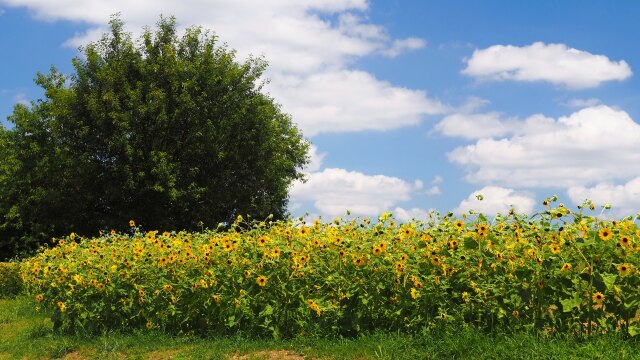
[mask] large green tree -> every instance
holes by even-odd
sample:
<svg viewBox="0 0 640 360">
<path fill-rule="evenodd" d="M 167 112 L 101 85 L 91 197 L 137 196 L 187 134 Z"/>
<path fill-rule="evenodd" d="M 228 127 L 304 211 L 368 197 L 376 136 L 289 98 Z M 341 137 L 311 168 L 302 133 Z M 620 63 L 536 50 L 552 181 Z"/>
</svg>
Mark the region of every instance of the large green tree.
<svg viewBox="0 0 640 360">
<path fill-rule="evenodd" d="M 179 37 L 174 19 L 161 17 L 155 30 L 146 30 L 136 42 L 123 29 L 123 22 L 115 15 L 110 21 L 111 31 L 100 40 L 81 49 L 82 55 L 73 60 L 74 74 L 67 76 L 53 68 L 48 75 L 38 74 L 35 82 L 45 90 L 45 98 L 32 102 L 31 106 L 17 105 L 9 119 L 14 127 L 0 130 L 0 258 L 9 257 L 72 231 L 89 235 L 108 229 L 126 227 L 130 218 L 149 229 L 195 229 L 231 220 L 238 214 L 248 214 L 255 218 L 285 217 L 290 182 L 302 178 L 301 169 L 308 161 L 308 144 L 291 120 L 270 97 L 261 92 L 261 76 L 267 64 L 256 57 L 240 63 L 235 58 L 235 53 L 219 43 L 216 37 L 199 28 L 191 28 Z"/>
</svg>

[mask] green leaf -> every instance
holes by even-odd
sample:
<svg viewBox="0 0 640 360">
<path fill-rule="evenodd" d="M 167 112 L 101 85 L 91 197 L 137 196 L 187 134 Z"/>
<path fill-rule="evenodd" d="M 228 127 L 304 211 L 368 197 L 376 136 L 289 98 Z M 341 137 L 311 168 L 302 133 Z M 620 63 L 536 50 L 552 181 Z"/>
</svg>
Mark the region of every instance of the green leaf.
<svg viewBox="0 0 640 360">
<path fill-rule="evenodd" d="M 232 315 L 228 317 L 227 322 L 227 326 L 231 328 L 232 327 L 236 325 L 236 322 L 235 315 Z"/>
<path fill-rule="evenodd" d="M 271 305 L 267 305 L 259 314 L 260 317 L 263 317 L 268 315 L 272 315 L 273 313 L 273 308 Z"/>
<path fill-rule="evenodd" d="M 601 274 L 601 276 L 605 285 L 607 289 L 607 290 L 611 290 L 613 287 L 618 276 L 615 274 Z"/>
<path fill-rule="evenodd" d="M 581 304 L 581 299 L 576 297 L 572 298 L 566 299 L 561 299 L 560 302 L 561 303 L 563 308 L 563 312 L 571 312 L 573 309 Z"/>
<path fill-rule="evenodd" d="M 640 325 L 636 325 L 638 324 L 634 325 L 630 325 L 628 329 L 629 335 L 633 337 L 639 334 L 640 334 Z"/>
</svg>

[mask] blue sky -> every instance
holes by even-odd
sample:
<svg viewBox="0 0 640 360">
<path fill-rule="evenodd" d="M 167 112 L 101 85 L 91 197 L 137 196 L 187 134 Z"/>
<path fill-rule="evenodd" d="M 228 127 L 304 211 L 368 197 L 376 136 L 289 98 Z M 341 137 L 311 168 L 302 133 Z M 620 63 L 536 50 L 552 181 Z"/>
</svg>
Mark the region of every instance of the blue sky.
<svg viewBox="0 0 640 360">
<path fill-rule="evenodd" d="M 78 46 L 97 39 L 105 29 L 110 15 L 119 11 L 129 30 L 136 34 L 145 25 L 154 25 L 160 13 L 176 16 L 180 27 L 199 25 L 214 31 L 243 58 L 250 54 L 263 54 L 271 65 L 266 75 L 271 81 L 266 90 L 282 105 L 314 145 L 306 183 L 292 185 L 290 208 L 292 215 L 307 213 L 331 218 L 343 215 L 348 207 L 356 215 L 371 216 L 390 210 L 399 218 L 424 217 L 430 209 L 461 212 L 473 209 L 491 213 L 507 211 L 510 205 L 523 212 L 537 211 L 543 198 L 555 194 L 572 207 L 589 197 L 599 204 L 613 203 L 612 215 L 630 215 L 640 211 L 640 88 L 636 73 L 640 67 L 640 53 L 633 39 L 640 37 L 640 1 L 453 1 L 280 0 L 276 1 L 229 0 L 180 2 L 69 0 L 0 0 L 0 47 L 5 55 L 0 58 L 0 117 L 4 126 L 15 102 L 27 102 L 43 96 L 32 81 L 37 71 L 46 72 L 52 64 L 68 74 Z M 479 192 L 485 197 L 481 203 L 475 197 Z"/>
</svg>

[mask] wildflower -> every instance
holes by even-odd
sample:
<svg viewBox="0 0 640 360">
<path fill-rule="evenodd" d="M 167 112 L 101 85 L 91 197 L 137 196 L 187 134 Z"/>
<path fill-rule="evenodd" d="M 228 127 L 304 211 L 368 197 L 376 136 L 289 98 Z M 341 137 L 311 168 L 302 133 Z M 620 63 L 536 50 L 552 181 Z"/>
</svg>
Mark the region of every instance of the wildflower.
<svg viewBox="0 0 640 360">
<path fill-rule="evenodd" d="M 269 239 L 266 235 L 262 235 L 264 236 L 260 236 L 257 240 L 257 244 L 260 246 L 265 246 L 267 243 Z"/>
<path fill-rule="evenodd" d="M 147 322 L 145 326 L 146 326 L 147 329 L 149 329 L 153 328 L 153 324 L 151 322 Z"/>
<path fill-rule="evenodd" d="M 380 247 L 376 246 L 374 246 L 372 251 L 373 251 L 374 256 L 375 255 L 381 255 L 383 251 L 382 250 Z"/>
<path fill-rule="evenodd" d="M 245 270 L 244 272 L 244 276 L 245 278 L 249 278 L 250 276 L 250 272 L 249 270 Z"/>
<path fill-rule="evenodd" d="M 410 292 L 411 298 L 415 300 L 419 298 L 420 296 L 420 295 L 417 290 L 417 289 L 412 287 L 410 290 Z"/>
<path fill-rule="evenodd" d="M 112 229 L 110 232 L 111 235 L 116 235 L 116 230 Z"/>
<path fill-rule="evenodd" d="M 619 275 L 623 277 L 629 275 L 630 271 L 631 273 L 632 265 L 630 264 L 621 264 L 617 266 L 617 269 L 619 273 Z"/>
<path fill-rule="evenodd" d="M 364 259 L 363 259 L 360 257 L 356 258 L 355 258 L 353 262 L 355 266 L 360 266 L 364 265 Z"/>
<path fill-rule="evenodd" d="M 76 235 L 73 231 L 71 234 L 70 232 L 69 238 L 72 240 L 74 240 Z"/>
<path fill-rule="evenodd" d="M 631 241 L 630 237 L 626 236 L 622 236 L 619 241 L 620 246 L 624 247 L 628 247 L 631 245 Z"/>
<path fill-rule="evenodd" d="M 163 287 L 165 291 L 170 292 L 171 292 L 173 288 L 172 285 L 168 284 L 165 284 Z"/>
<path fill-rule="evenodd" d="M 465 291 L 461 293 L 461 297 L 463 301 L 463 302 L 467 302 L 469 300 L 469 296 L 470 296 L 468 292 Z"/>
<path fill-rule="evenodd" d="M 220 296 L 218 295 L 213 295 L 213 297 L 212 297 L 214 302 L 217 303 L 220 301 Z"/>
<path fill-rule="evenodd" d="M 131 227 L 135 227 L 135 222 L 134 220 L 130 220 L 129 222 L 129 226 Z"/>
<path fill-rule="evenodd" d="M 518 310 L 513 310 L 512 313 L 512 317 L 515 318 L 519 318 L 520 314 Z"/>
<path fill-rule="evenodd" d="M 267 278 L 266 277 L 261 275 L 256 278 L 256 281 L 259 286 L 263 287 L 265 286 L 267 282 Z"/>
<path fill-rule="evenodd" d="M 65 312 L 66 310 L 66 305 L 61 301 L 59 301 L 58 300 L 57 305 L 61 312 Z"/>
<path fill-rule="evenodd" d="M 280 256 L 281 252 L 280 248 L 278 247 L 277 247 L 273 249 L 272 252 L 273 257 L 277 257 L 276 258 Z"/>
<path fill-rule="evenodd" d="M 567 272 L 571 270 L 572 269 L 572 265 L 569 263 L 564 263 L 562 267 L 562 271 L 565 272 Z"/>
<path fill-rule="evenodd" d="M 553 254 L 557 254 L 560 253 L 561 249 L 560 245 L 558 244 L 552 244 L 548 247 L 550 247 L 551 251 Z"/>
<path fill-rule="evenodd" d="M 42 294 L 38 294 L 37 296 L 36 294 L 35 300 L 38 302 L 42 302 L 44 300 L 44 296 Z"/>
<path fill-rule="evenodd" d="M 608 240 L 612 237 L 612 233 L 610 229 L 606 228 L 602 228 L 599 232 L 599 235 L 602 240 Z"/>
<path fill-rule="evenodd" d="M 593 294 L 592 298 L 596 303 L 601 304 L 603 303 L 605 298 L 603 294 L 601 292 L 597 292 Z"/>
<path fill-rule="evenodd" d="M 464 222 L 460 220 L 457 220 L 454 224 L 454 225 L 460 233 L 463 230 L 464 226 Z"/>
</svg>

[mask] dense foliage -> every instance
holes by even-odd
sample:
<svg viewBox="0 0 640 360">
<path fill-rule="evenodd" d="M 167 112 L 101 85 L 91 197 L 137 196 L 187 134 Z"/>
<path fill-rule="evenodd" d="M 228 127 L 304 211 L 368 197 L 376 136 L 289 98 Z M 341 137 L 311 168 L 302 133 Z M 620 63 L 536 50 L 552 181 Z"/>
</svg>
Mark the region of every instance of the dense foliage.
<svg viewBox="0 0 640 360">
<path fill-rule="evenodd" d="M 217 38 L 198 28 L 187 29 L 183 36 L 178 37 L 174 19 L 161 18 L 155 31 L 146 30 L 138 41 L 133 41 L 118 18 L 111 20 L 111 33 L 82 49 L 84 55 L 73 60 L 74 74 L 67 76 L 53 68 L 48 75 L 38 74 L 36 81 L 45 91 L 45 98 L 26 106 L 17 104 L 9 120 L 14 126 L 10 129 L 0 129 L 0 259 L 9 257 L 72 231 L 94 235 L 100 229 L 121 228 L 132 217 L 151 227 L 194 230 L 234 219 L 238 213 L 258 217 L 284 218 L 289 184 L 301 176 L 300 169 L 307 161 L 308 145 L 290 119 L 261 89 L 260 77 L 266 66 L 264 60 L 252 58 L 243 63 L 236 62 L 234 52 L 218 44 Z"/>
<path fill-rule="evenodd" d="M 638 311 L 640 304 L 640 228 L 630 219 L 615 221 L 584 215 L 592 204 L 587 203 L 576 213 L 561 205 L 530 217 L 513 213 L 490 220 L 481 215 L 469 214 L 460 219 L 435 215 L 427 222 L 396 223 L 385 213 L 374 223 L 368 219 L 336 220 L 332 223 L 256 222 L 247 231 L 240 218 L 229 231 L 199 233 L 143 231 L 135 226 L 133 236 L 114 232 L 95 239 L 81 239 L 74 234 L 59 240 L 59 245 L 24 262 L 21 275 L 38 310 L 53 310 L 56 328 L 97 332 L 109 329 L 158 328 L 171 333 L 245 334 L 282 337 L 304 334 L 353 336 L 375 330 L 411 332 L 434 328 L 445 324 L 505 330 L 524 329 L 575 334 L 620 332 L 626 336 L 639 334 Z"/>
<path fill-rule="evenodd" d="M 20 276 L 20 262 L 0 262 L 0 298 L 8 298 L 13 297 L 21 293 L 23 283 Z"/>
</svg>

